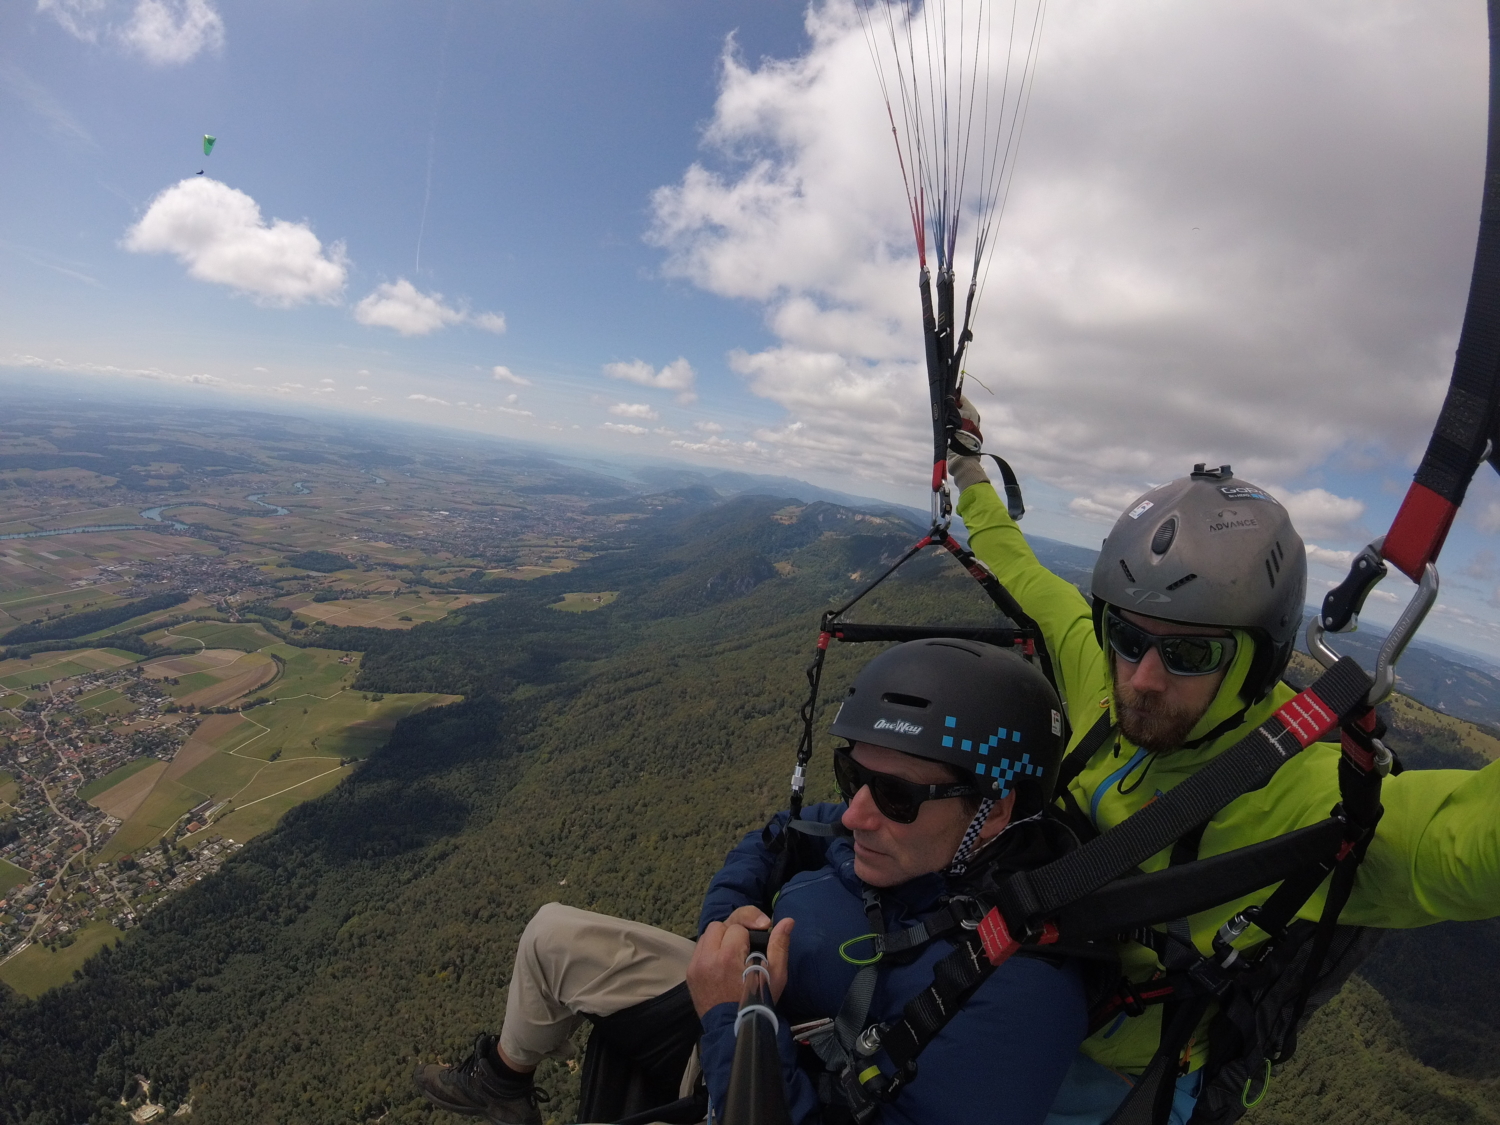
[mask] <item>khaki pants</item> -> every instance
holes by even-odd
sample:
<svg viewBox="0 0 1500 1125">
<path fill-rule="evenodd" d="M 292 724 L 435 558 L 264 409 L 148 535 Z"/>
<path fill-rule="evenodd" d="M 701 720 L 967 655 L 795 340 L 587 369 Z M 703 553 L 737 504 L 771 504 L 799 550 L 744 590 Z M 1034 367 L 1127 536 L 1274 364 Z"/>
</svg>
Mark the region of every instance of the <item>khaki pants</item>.
<svg viewBox="0 0 1500 1125">
<path fill-rule="evenodd" d="M 499 1045 L 507 1057 L 519 1065 L 536 1066 L 544 1057 L 567 1058 L 572 1052 L 569 1037 L 586 1015 L 607 1016 L 658 996 L 683 983 L 695 943 L 657 928 L 556 903 L 542 906 L 526 927 L 518 946 Z M 683 1086 L 689 1090 L 697 1069 L 695 1057 Z"/>
</svg>

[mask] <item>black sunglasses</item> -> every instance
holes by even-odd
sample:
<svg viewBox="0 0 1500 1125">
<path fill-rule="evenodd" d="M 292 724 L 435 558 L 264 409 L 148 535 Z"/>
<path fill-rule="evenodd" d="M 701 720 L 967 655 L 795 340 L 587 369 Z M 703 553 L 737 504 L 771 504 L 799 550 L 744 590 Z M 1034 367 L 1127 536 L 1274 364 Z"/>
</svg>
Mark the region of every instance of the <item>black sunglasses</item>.
<svg viewBox="0 0 1500 1125">
<path fill-rule="evenodd" d="M 1167 671 L 1177 676 L 1201 676 L 1216 672 L 1231 660 L 1237 646 L 1233 637 L 1218 637 L 1198 635 L 1161 635 L 1150 633 L 1125 620 L 1112 609 L 1105 616 L 1105 632 L 1111 648 L 1127 662 L 1138 663 L 1151 648 L 1156 648 Z"/>
<path fill-rule="evenodd" d="M 835 778 L 841 795 L 846 802 L 851 802 L 861 788 L 868 786 L 877 809 L 887 818 L 897 823 L 910 824 L 916 820 L 922 804 L 929 800 L 983 795 L 980 787 L 971 783 L 952 783 L 940 785 L 915 783 L 893 775 L 872 770 L 859 764 L 846 749 L 835 750 L 834 759 Z"/>
</svg>

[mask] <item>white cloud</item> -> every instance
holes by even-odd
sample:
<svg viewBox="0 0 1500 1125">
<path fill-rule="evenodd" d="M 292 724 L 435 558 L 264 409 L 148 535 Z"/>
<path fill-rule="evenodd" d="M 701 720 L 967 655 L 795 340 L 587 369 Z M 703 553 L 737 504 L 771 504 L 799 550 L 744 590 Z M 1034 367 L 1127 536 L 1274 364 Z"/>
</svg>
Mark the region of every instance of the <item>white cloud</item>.
<svg viewBox="0 0 1500 1125">
<path fill-rule="evenodd" d="M 122 41 L 152 63 L 163 65 L 188 62 L 203 51 L 221 49 L 224 41 L 224 23 L 217 11 L 205 0 L 138 0 L 130 20 L 120 32 Z"/>
<path fill-rule="evenodd" d="M 647 429 L 638 425 L 607 422 L 602 424 L 602 428 L 616 432 L 637 436 L 648 433 Z"/>
<path fill-rule="evenodd" d="M 370 388 L 365 385 L 359 385 L 355 387 L 355 391 L 367 392 Z"/>
<path fill-rule="evenodd" d="M 1341 570 L 1347 570 L 1353 561 L 1354 551 L 1328 549 L 1311 543 L 1306 543 L 1306 550 L 1309 562 L 1318 563 Z"/>
<path fill-rule="evenodd" d="M 710 421 L 699 421 L 694 423 L 694 428 L 703 433 L 712 434 L 718 434 L 724 432 L 725 427 L 718 423 Z"/>
<path fill-rule="evenodd" d="M 424 335 L 466 319 L 463 312 L 445 305 L 440 293 L 424 294 L 403 277 L 394 282 L 382 284 L 357 304 L 354 310 L 354 318 L 363 325 L 390 328 L 405 336 Z"/>
<path fill-rule="evenodd" d="M 354 315 L 358 322 L 368 326 L 390 328 L 405 336 L 422 336 L 455 324 L 470 323 L 489 331 L 504 332 L 504 318 L 500 314 L 488 313 L 474 315 L 464 308 L 456 308 L 445 304 L 442 293 L 423 293 L 405 278 L 398 278 L 395 282 L 381 284 L 355 306 Z"/>
<path fill-rule="evenodd" d="M 659 414 L 647 404 L 617 403 L 607 408 L 610 414 L 621 417 L 636 418 L 655 420 L 659 418 Z"/>
<path fill-rule="evenodd" d="M 333 385 L 335 384 L 335 380 L 331 378 L 324 378 L 319 381 L 324 384 Z"/>
<path fill-rule="evenodd" d="M 452 405 L 450 402 L 441 398 L 419 393 L 414 393 L 407 396 L 408 400 L 421 402 L 444 406 L 448 406 Z"/>
<path fill-rule="evenodd" d="M 216 386 L 237 389 L 246 389 L 245 385 L 232 383 L 219 377 L 206 374 L 183 375 L 156 368 L 130 368 L 89 362 L 71 361 L 60 358 L 49 359 L 27 354 L 14 353 L 0 358 L 0 367 L 43 370 L 91 375 L 117 376 L 184 385 L 197 385 Z"/>
<path fill-rule="evenodd" d="M 678 402 L 689 403 L 695 401 L 697 396 L 694 389 L 695 372 L 686 359 L 680 357 L 658 370 L 642 360 L 607 363 L 602 370 L 606 376 L 653 388 L 678 391 Z"/>
<path fill-rule="evenodd" d="M 267 225 L 256 202 L 247 194 L 207 177 L 191 177 L 164 190 L 152 202 L 140 220 L 125 233 L 123 248 L 137 253 L 170 253 L 187 266 L 190 275 L 200 280 L 222 284 L 253 296 L 260 303 L 285 307 L 313 300 L 331 303 L 338 301 L 347 277 L 347 260 L 342 242 L 325 248 L 308 224 L 274 219 Z"/>
<path fill-rule="evenodd" d="M 1355 522 L 1363 515 L 1366 506 L 1362 500 L 1337 496 L 1321 488 L 1315 488 L 1301 492 L 1274 491 L 1277 497 L 1287 509 L 1297 530 L 1306 538 L 1314 536 L 1328 538 L 1349 536 L 1356 533 Z M 1352 561 L 1352 555 L 1344 564 Z"/>
<path fill-rule="evenodd" d="M 670 443 L 672 447 L 686 452 L 716 456 L 741 464 L 756 460 L 764 461 L 768 453 L 763 446 L 754 441 L 736 442 L 710 435 L 705 441 L 674 440 Z"/>
<path fill-rule="evenodd" d="M 222 48 L 225 38 L 224 21 L 209 0 L 136 0 L 132 5 L 118 0 L 38 0 L 37 10 L 50 14 L 62 28 L 80 40 L 91 43 L 112 40 L 155 65 L 185 64 L 204 51 L 216 51 Z"/>
<path fill-rule="evenodd" d="M 524 387 L 532 385 L 531 381 L 512 372 L 507 367 L 497 364 L 492 370 L 493 378 L 499 381 L 505 382 Z"/>
<path fill-rule="evenodd" d="M 990 447 L 1109 520 L 1121 510 L 1112 500 L 1183 474 L 1196 460 L 1229 461 L 1250 481 L 1285 484 L 1337 453 L 1372 448 L 1388 463 L 1419 452 L 1445 387 L 1470 268 L 1484 147 L 1485 36 L 1480 8 L 1453 0 L 1418 6 L 1304 5 L 1291 0 L 1167 0 L 1145 7 L 1089 0 L 1050 9 L 1020 163 L 989 267 L 967 366 L 995 395 L 971 383 Z M 799 58 L 748 63 L 728 49 L 702 161 L 655 194 L 651 241 L 665 252 L 665 272 L 727 298 L 761 303 L 774 345 L 730 360 L 751 391 L 783 408 L 784 420 L 753 436 L 784 465 L 920 487 L 930 456 L 915 260 L 896 157 L 863 34 L 848 0 L 831 0 L 809 8 L 810 48 Z M 1291 501 L 1300 528 L 1313 536 L 1353 535 L 1357 502 L 1313 490 Z M 606 373 L 643 383 L 656 372 L 639 361 Z"/>
</svg>

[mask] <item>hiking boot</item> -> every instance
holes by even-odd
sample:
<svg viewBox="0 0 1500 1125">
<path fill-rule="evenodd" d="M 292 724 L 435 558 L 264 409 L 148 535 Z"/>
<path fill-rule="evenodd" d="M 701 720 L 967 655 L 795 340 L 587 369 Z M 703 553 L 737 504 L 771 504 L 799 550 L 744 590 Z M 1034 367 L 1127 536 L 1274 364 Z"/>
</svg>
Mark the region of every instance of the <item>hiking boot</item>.
<svg viewBox="0 0 1500 1125">
<path fill-rule="evenodd" d="M 496 1039 L 482 1033 L 477 1039 L 471 1053 L 458 1065 L 427 1064 L 417 1067 L 413 1080 L 426 1099 L 439 1108 L 461 1114 L 482 1117 L 492 1125 L 542 1125 L 538 1102 L 547 1100 L 547 1095 L 536 1089 L 529 1077 L 520 1081 L 503 1076 L 493 1062 Z"/>
</svg>

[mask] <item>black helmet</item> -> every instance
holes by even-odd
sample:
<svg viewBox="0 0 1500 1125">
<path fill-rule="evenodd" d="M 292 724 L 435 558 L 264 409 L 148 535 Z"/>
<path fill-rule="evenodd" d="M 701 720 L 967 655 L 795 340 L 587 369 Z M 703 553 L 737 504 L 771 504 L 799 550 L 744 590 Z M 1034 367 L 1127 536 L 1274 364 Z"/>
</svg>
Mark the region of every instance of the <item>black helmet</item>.
<svg viewBox="0 0 1500 1125">
<path fill-rule="evenodd" d="M 1033 815 L 1050 801 L 1062 752 L 1061 709 L 1058 697 L 1042 673 L 1013 651 L 970 640 L 936 638 L 905 642 L 878 655 L 860 670 L 831 727 L 833 735 L 886 747 L 914 756 L 954 765 L 987 787 L 985 796 L 1000 797 L 1017 792 L 1014 820 Z"/>
<path fill-rule="evenodd" d="M 1303 621 L 1307 572 L 1305 547 L 1283 506 L 1262 489 L 1233 476 L 1229 465 L 1210 470 L 1200 463 L 1191 474 L 1145 493 L 1118 520 L 1101 548 L 1092 580 L 1096 626 L 1100 625 L 1105 603 L 1171 621 L 1245 630 L 1256 640 L 1256 654 L 1241 691 L 1246 703 L 1253 703 L 1268 692 L 1284 671 Z"/>
</svg>

